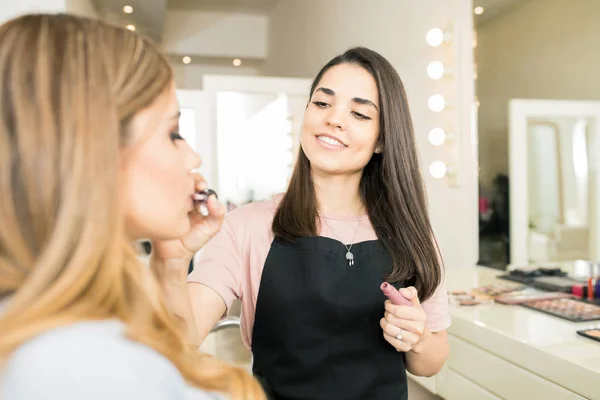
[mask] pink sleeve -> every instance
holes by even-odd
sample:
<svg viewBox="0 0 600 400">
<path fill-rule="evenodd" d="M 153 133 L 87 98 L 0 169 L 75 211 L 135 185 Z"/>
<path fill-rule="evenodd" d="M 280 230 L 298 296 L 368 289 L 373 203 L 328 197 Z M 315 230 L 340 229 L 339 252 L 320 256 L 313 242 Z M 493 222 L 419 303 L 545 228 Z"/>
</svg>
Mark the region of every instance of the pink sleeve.
<svg viewBox="0 0 600 400">
<path fill-rule="evenodd" d="M 442 282 L 437 288 L 432 296 L 424 302 L 422 303 L 422 307 L 427 316 L 426 324 L 429 331 L 434 332 L 445 330 L 450 326 L 451 322 L 449 311 L 448 297 L 445 280 L 445 276 L 444 275 Z"/>
<path fill-rule="evenodd" d="M 243 262 L 242 251 L 238 243 L 230 222 L 226 218 L 221 229 L 204 247 L 200 252 L 195 259 L 194 268 L 188 278 L 188 282 L 204 284 L 217 292 L 223 299 L 228 310 L 230 309 L 232 302 L 242 296 Z"/>
<path fill-rule="evenodd" d="M 449 310 L 449 302 L 446 284 L 445 273 L 445 267 L 443 263 L 441 255 L 439 255 L 440 268 L 442 268 L 442 279 L 440 284 L 436 289 L 431 297 L 425 301 L 421 305 L 427 316 L 426 324 L 429 331 L 432 332 L 437 332 L 445 330 L 451 325 L 451 320 Z"/>
</svg>

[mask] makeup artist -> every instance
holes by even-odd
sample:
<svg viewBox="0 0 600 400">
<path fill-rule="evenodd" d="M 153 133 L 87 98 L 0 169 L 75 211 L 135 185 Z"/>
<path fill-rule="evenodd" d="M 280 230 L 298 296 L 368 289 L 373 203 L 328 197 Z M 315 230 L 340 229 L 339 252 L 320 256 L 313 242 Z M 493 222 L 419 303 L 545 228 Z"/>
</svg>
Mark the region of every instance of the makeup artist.
<svg viewBox="0 0 600 400">
<path fill-rule="evenodd" d="M 406 370 L 416 375 L 431 376 L 441 369 L 449 353 L 446 329 L 450 323 L 442 262 L 430 223 L 409 108 L 402 82 L 391 64 L 379 54 L 366 48 L 354 48 L 331 60 L 314 79 L 304 117 L 300 152 L 287 193 L 270 200 L 250 204 L 235 210 L 226 217 L 222 230 L 205 246 L 189 279 L 188 290 L 184 289 L 187 264 L 172 274 L 169 294 L 182 309 L 174 310 L 181 315 L 193 315 L 191 338 L 199 344 L 236 299 L 242 300 L 242 335 L 254 358 L 253 370 L 270 399 L 334 400 L 339 399 L 408 399 Z M 379 289 L 384 281 L 392 283 L 411 305 L 393 306 Z M 185 307 L 190 300 L 191 311 Z"/>
</svg>

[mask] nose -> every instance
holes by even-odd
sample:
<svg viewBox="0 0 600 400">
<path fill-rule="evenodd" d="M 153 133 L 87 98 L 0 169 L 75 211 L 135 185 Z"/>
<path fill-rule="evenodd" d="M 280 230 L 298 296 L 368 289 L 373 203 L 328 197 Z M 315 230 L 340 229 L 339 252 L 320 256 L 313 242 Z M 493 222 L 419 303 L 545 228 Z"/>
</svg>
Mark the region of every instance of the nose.
<svg viewBox="0 0 600 400">
<path fill-rule="evenodd" d="M 343 122 L 342 111 L 335 107 L 331 107 L 327 116 L 326 123 L 329 126 L 335 129 L 336 128 L 342 130 L 344 130 L 345 127 Z"/>
<path fill-rule="evenodd" d="M 202 159 L 200 155 L 193 150 L 190 146 L 186 144 L 187 148 L 186 161 L 186 166 L 188 170 L 193 170 L 199 168 L 202 164 Z"/>
</svg>

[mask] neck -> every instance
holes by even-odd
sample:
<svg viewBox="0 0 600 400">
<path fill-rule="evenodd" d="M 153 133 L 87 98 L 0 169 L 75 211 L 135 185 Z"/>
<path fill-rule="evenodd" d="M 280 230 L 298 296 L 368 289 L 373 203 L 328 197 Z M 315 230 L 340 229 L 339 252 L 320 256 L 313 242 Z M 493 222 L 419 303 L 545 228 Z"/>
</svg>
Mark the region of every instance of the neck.
<svg viewBox="0 0 600 400">
<path fill-rule="evenodd" d="M 348 175 L 331 175 L 318 171 L 312 170 L 312 177 L 315 188 L 315 192 L 319 207 L 319 213 L 323 215 L 333 215 L 343 217 L 363 216 L 366 212 L 365 207 L 360 197 L 359 191 L 359 187 L 362 171 Z"/>
</svg>

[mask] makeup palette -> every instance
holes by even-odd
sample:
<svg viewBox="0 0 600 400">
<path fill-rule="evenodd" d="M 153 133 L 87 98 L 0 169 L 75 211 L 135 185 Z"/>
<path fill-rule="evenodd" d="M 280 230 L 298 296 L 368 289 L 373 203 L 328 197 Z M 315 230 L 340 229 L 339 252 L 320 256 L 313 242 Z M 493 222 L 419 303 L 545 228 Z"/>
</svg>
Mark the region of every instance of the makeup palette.
<svg viewBox="0 0 600 400">
<path fill-rule="evenodd" d="M 543 300 L 574 297 L 573 295 L 562 292 L 549 292 L 529 287 L 521 290 L 499 295 L 494 300 L 498 303 L 510 305 L 514 305 L 537 300 Z"/>
<path fill-rule="evenodd" d="M 569 298 L 562 298 L 558 299 L 551 299 L 530 301 L 519 304 L 522 306 L 574 322 L 580 322 L 600 320 L 600 307 L 583 301 Z"/>
<path fill-rule="evenodd" d="M 493 298 L 502 294 L 508 293 L 520 290 L 524 288 L 523 286 L 518 286 L 518 287 L 496 283 L 494 284 L 488 285 L 475 288 L 472 290 L 472 294 L 477 295 L 488 296 Z"/>
<path fill-rule="evenodd" d="M 449 293 L 449 303 L 462 306 L 473 306 L 483 304 L 492 304 L 493 300 L 488 296 L 482 296 L 478 295 L 470 294 L 465 291 L 454 291 Z"/>
<path fill-rule="evenodd" d="M 499 276 L 499 278 L 528 285 L 534 285 L 539 278 L 550 277 L 566 277 L 567 273 L 558 268 L 546 267 L 522 267 L 520 268 L 516 268 L 503 275 Z"/>
<path fill-rule="evenodd" d="M 600 342 L 600 329 L 589 329 L 585 330 L 579 330 L 576 332 L 580 335 Z"/>
<path fill-rule="evenodd" d="M 524 288 L 521 286 L 507 285 L 499 283 L 498 283 L 477 287 L 469 291 L 460 290 L 449 292 L 449 299 L 452 304 L 463 306 L 473 306 L 483 304 L 493 304 L 495 298 L 501 294 L 510 293 Z"/>
<path fill-rule="evenodd" d="M 579 282 L 568 277 L 554 276 L 544 276 L 535 279 L 530 285 L 533 287 L 543 290 L 556 292 L 560 292 L 571 293 L 573 285 Z"/>
</svg>

